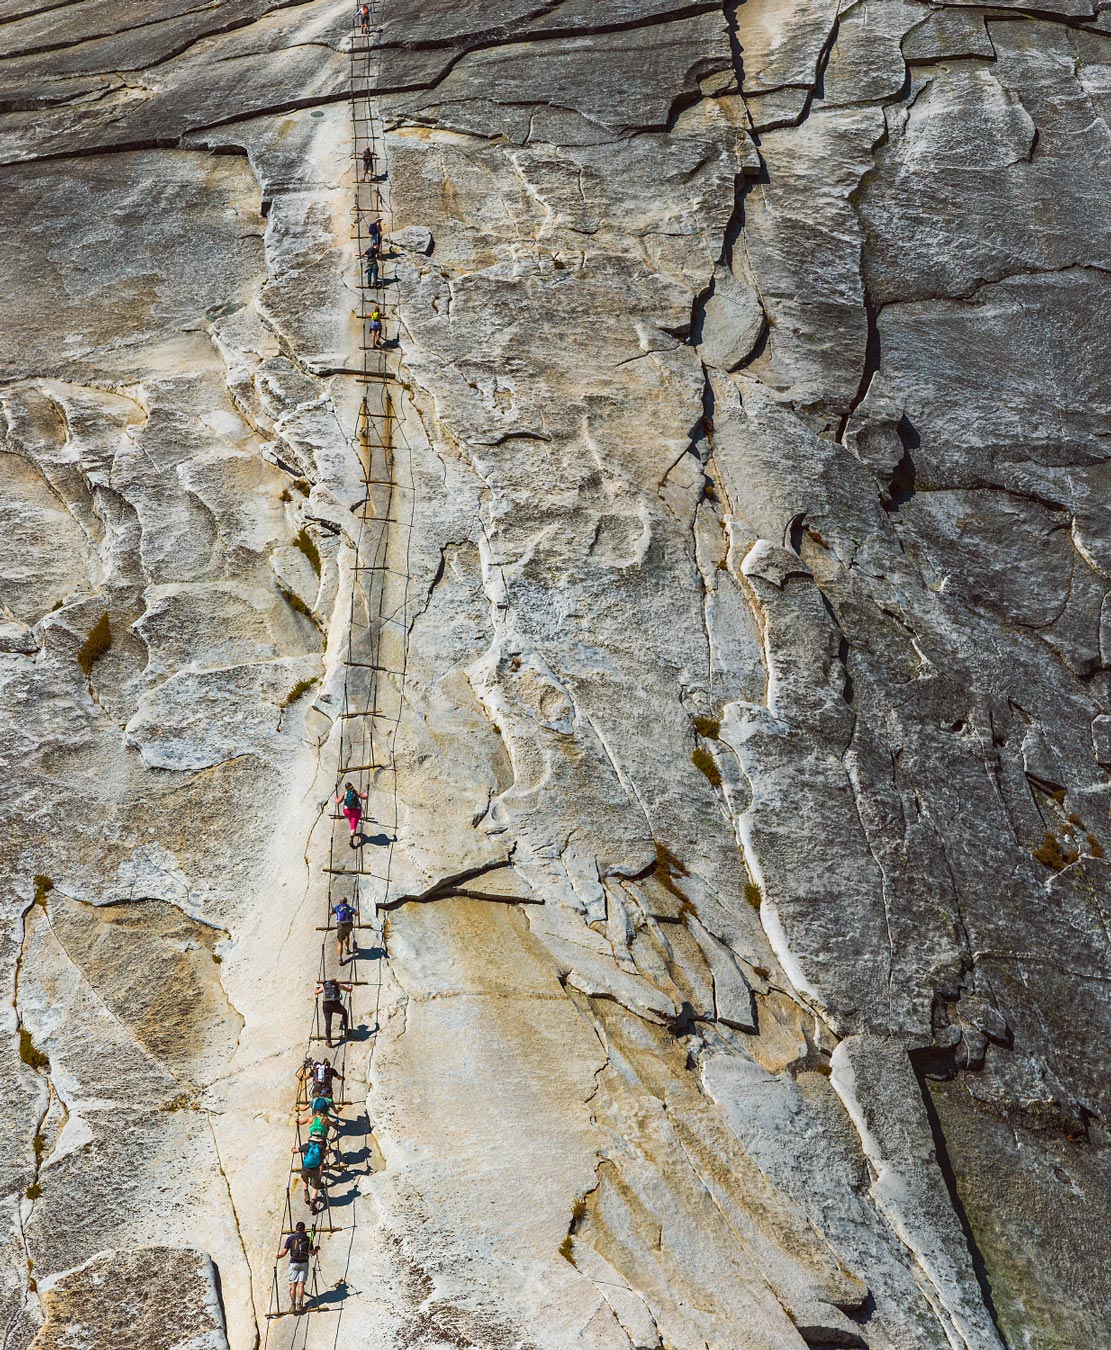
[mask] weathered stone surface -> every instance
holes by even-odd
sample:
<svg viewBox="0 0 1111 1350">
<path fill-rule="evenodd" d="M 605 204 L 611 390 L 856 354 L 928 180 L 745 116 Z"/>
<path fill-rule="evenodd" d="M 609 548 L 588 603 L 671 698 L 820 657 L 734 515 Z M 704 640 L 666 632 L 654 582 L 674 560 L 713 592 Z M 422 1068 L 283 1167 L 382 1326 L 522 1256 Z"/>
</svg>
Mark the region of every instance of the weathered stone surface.
<svg viewBox="0 0 1111 1350">
<path fill-rule="evenodd" d="M 151 1350 L 228 1350 L 216 1278 L 211 1262 L 203 1253 L 184 1249 L 154 1247 L 125 1252 L 108 1251 L 74 1270 L 55 1277 L 41 1286 L 47 1322 L 33 1343 L 34 1350 L 110 1350 L 125 1343 Z"/>
<path fill-rule="evenodd" d="M 1092 0 L 929 7 L 918 0 L 556 3 L 386 0 L 372 82 L 381 119 L 394 492 L 384 562 L 400 578 L 383 675 L 343 665 L 350 629 L 372 626 L 386 594 L 354 567 L 378 549 L 354 433 L 361 389 L 346 10 L 324 2 L 130 6 L 86 0 L 62 9 L 6 9 L 0 80 L 0 217 L 7 246 L 0 325 L 0 673 L 7 895 L 0 968 L 11 994 L 0 1086 L 4 1112 L 2 1318 L 15 1347 L 256 1345 L 288 1176 L 294 1070 L 311 1016 L 327 858 L 353 859 L 330 805 L 339 760 L 397 765 L 369 771 L 364 916 L 381 900 L 387 919 L 357 993 L 338 1207 L 354 1226 L 325 1243 L 319 1276 L 350 1344 L 636 1350 L 861 1345 L 874 1350 L 1095 1347 L 1111 1339 L 1100 1243 L 1108 1223 L 1107 878 L 1111 544 L 1106 505 L 1109 36 Z M 269 1324 L 278 1345 L 332 1343 L 322 1317 Z M 387 734 L 338 718 L 375 698 L 399 713 Z"/>
</svg>

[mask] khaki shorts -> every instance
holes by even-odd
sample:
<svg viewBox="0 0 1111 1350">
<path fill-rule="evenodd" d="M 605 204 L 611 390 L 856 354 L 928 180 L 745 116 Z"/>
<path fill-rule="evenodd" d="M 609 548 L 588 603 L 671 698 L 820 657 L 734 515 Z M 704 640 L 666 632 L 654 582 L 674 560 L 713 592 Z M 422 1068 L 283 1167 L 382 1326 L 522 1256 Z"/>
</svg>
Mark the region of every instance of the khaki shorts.
<svg viewBox="0 0 1111 1350">
<path fill-rule="evenodd" d="M 289 1284 L 306 1283 L 308 1275 L 308 1262 L 295 1262 L 291 1261 L 289 1269 Z"/>
</svg>

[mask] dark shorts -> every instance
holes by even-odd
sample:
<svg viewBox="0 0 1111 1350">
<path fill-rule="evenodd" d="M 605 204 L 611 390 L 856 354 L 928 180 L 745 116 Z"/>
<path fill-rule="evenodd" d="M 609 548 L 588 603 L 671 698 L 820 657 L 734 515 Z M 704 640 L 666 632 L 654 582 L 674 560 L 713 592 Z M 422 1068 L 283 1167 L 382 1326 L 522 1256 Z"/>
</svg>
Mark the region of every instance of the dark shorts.
<svg viewBox="0 0 1111 1350">
<path fill-rule="evenodd" d="M 337 941 L 350 940 L 352 933 L 352 921 L 337 923 L 336 929 Z"/>
<path fill-rule="evenodd" d="M 303 1167 L 301 1171 L 301 1175 L 303 1182 L 315 1189 L 321 1189 L 322 1185 L 321 1170 L 321 1166 L 314 1167 Z"/>
</svg>

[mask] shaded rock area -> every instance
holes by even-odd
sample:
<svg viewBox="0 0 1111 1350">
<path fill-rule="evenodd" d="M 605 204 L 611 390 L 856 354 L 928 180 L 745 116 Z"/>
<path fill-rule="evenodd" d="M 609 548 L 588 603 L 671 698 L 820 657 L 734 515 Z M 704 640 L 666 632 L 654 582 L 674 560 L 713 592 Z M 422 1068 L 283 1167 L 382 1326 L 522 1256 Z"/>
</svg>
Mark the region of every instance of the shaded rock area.
<svg viewBox="0 0 1111 1350">
<path fill-rule="evenodd" d="M 228 1350 L 215 1276 L 210 1260 L 199 1251 L 154 1247 L 130 1252 L 96 1257 L 75 1271 L 58 1277 L 42 1290 L 49 1321 L 33 1343 L 34 1350 L 104 1350 L 126 1344 L 150 1350 Z"/>
<path fill-rule="evenodd" d="M 371 784 L 370 818 L 397 819 L 373 998 L 369 1157 L 343 1197 L 353 1219 L 334 1295 L 343 1341 L 392 1349 L 784 1350 L 811 1347 L 1073 1350 L 1111 1343 L 1101 1248 L 1111 1190 L 1108 1083 L 1109 610 L 1107 280 L 1111 26 L 1095 0 L 935 7 L 918 0 L 553 3 L 384 0 L 376 104 L 387 128 L 385 311 L 399 366 L 393 454 L 405 508 L 389 556 L 411 579 L 407 668 L 388 677 L 405 710 L 391 744 L 398 772 Z M 62 10 L 6 7 L 0 75 L 0 223 L 9 242 L 0 323 L 0 666 L 6 897 L 0 971 L 8 990 L 0 1317 L 11 1349 L 107 1344 L 132 1288 L 146 1346 L 258 1345 L 288 1170 L 292 1081 L 312 1003 L 337 751 L 337 716 L 362 687 L 342 670 L 363 484 L 349 437 L 358 405 L 357 263 L 350 241 L 349 7 L 322 0 L 127 7 L 82 0 Z M 322 1316 L 271 1331 L 280 1345 L 334 1343 Z"/>
</svg>

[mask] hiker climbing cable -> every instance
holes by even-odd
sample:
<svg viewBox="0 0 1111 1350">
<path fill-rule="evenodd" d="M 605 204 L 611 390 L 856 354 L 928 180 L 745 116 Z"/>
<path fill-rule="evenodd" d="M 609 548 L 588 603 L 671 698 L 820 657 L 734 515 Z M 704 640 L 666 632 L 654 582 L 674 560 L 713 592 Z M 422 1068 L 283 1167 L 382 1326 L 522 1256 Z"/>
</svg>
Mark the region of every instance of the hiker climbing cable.
<svg viewBox="0 0 1111 1350">
<path fill-rule="evenodd" d="M 372 176 L 374 169 L 374 152 L 372 147 L 368 146 L 362 150 L 362 160 L 363 172 L 362 176 L 364 180 Z"/>
<path fill-rule="evenodd" d="M 360 30 L 362 34 L 369 35 L 370 31 L 370 6 L 367 4 L 362 4 L 357 7 L 357 15 L 360 25 Z"/>
<path fill-rule="evenodd" d="M 314 1102 L 320 1098 L 322 1094 L 318 1090 L 314 1078 L 314 1067 L 321 1062 L 317 1061 L 310 1056 L 306 1056 L 298 1071 L 297 1077 L 299 1088 L 304 1088 L 306 1099 L 306 1104 Z"/>
<path fill-rule="evenodd" d="M 368 794 L 359 792 L 349 780 L 345 785 L 343 793 L 336 796 L 336 803 L 342 803 L 341 810 L 350 827 L 351 837 L 350 843 L 352 848 L 357 846 L 355 841 L 362 814 L 362 802 L 367 800 Z"/>
<path fill-rule="evenodd" d="M 367 287 L 377 287 L 379 283 L 379 245 L 372 242 L 364 252 L 366 263 Z"/>
<path fill-rule="evenodd" d="M 310 1138 L 302 1143 L 294 1145 L 291 1152 L 301 1154 L 301 1178 L 304 1188 L 305 1201 L 312 1213 L 323 1207 L 324 1184 L 322 1174 L 326 1150 L 326 1142 L 318 1138 Z"/>
<path fill-rule="evenodd" d="M 311 1095 L 314 1099 L 320 1097 L 333 1098 L 333 1080 L 343 1081 L 343 1074 L 333 1067 L 330 1060 L 326 1058 L 321 1061 L 312 1062 L 308 1076 Z"/>
<path fill-rule="evenodd" d="M 341 1124 L 339 1117 L 329 1113 L 330 1098 L 320 1098 L 316 1101 L 323 1103 L 323 1107 L 320 1111 L 314 1110 L 306 1117 L 298 1117 L 298 1124 L 302 1126 L 308 1124 L 308 1141 L 316 1140 L 323 1146 L 325 1161 L 330 1150 L 330 1134 L 333 1129 L 338 1130 Z"/>
<path fill-rule="evenodd" d="M 347 958 L 352 957 L 352 931 L 355 918 L 355 911 L 349 902 L 341 899 L 337 905 L 329 909 L 336 922 L 337 952 L 337 958 L 340 965 L 344 965 Z"/>
<path fill-rule="evenodd" d="M 287 1237 L 284 1245 L 275 1258 L 276 1262 L 288 1253 L 289 1261 L 289 1285 L 292 1311 L 295 1315 L 304 1312 L 305 1286 L 308 1275 L 309 1257 L 318 1254 L 319 1248 L 314 1244 L 315 1226 L 312 1234 L 306 1233 L 305 1221 L 298 1221 L 295 1226 L 295 1231 Z"/>
<path fill-rule="evenodd" d="M 370 222 L 367 228 L 368 237 L 371 243 L 380 247 L 382 240 L 382 231 L 381 218 L 377 217 Z"/>
<path fill-rule="evenodd" d="M 371 315 L 369 323 L 369 331 L 372 347 L 379 350 L 383 345 L 383 325 L 381 319 L 379 309 L 374 309 Z"/>
<path fill-rule="evenodd" d="M 317 1117 L 326 1117 L 331 1128 L 338 1130 L 342 1123 L 333 1099 L 329 1096 L 317 1096 L 312 1099 L 309 1109 L 309 1114 L 299 1119 L 298 1124 L 303 1125 Z"/>
<path fill-rule="evenodd" d="M 349 983 L 345 983 L 327 977 L 316 984 L 315 996 L 322 997 L 321 1009 L 325 1019 L 325 1039 L 328 1046 L 332 1047 L 332 1020 L 334 1016 L 339 1017 L 341 1024 L 340 1038 L 346 1038 L 349 1028 L 349 1015 L 342 996 L 344 992 L 349 993 L 353 986 Z"/>
<path fill-rule="evenodd" d="M 337 1165 L 340 1161 L 338 1146 L 331 1141 L 331 1131 L 339 1131 L 342 1123 L 338 1115 L 334 1113 L 334 1105 L 329 1098 L 317 1098 L 309 1116 L 298 1118 L 298 1126 L 308 1125 L 308 1141 L 320 1143 L 323 1150 L 321 1161 L 322 1168 L 328 1166 L 329 1155 Z"/>
</svg>

